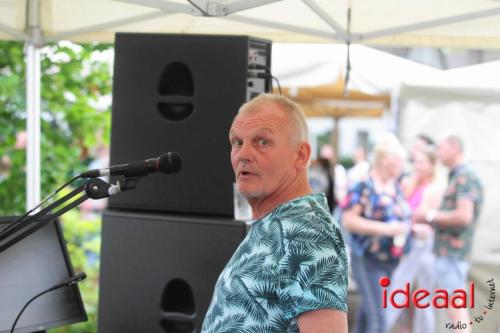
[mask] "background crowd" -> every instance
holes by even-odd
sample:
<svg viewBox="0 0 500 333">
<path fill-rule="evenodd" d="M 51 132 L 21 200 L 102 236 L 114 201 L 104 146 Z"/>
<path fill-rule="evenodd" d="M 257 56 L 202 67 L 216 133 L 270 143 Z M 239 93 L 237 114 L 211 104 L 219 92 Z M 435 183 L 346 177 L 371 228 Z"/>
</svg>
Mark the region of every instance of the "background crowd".
<svg viewBox="0 0 500 333">
<path fill-rule="evenodd" d="M 469 258 L 474 230 L 479 216 L 483 199 L 483 187 L 475 173 L 465 161 L 463 140 L 457 136 L 449 136 L 436 143 L 427 135 L 418 135 L 409 149 L 405 149 L 393 133 L 385 133 L 377 141 L 371 151 L 367 152 L 364 147 L 358 147 L 354 157 L 354 166 L 346 171 L 337 161 L 334 150 L 328 145 L 321 148 L 317 159 L 310 164 L 310 182 L 314 191 L 326 193 L 332 212 L 343 228 L 349 249 L 352 281 L 361 298 L 357 311 L 353 332 L 383 333 L 397 330 L 432 333 L 436 331 L 436 309 L 432 306 L 422 309 L 395 308 L 389 305 L 386 309 L 381 306 L 382 287 L 379 280 L 384 277 L 390 277 L 389 293 L 410 283 L 412 289 L 423 288 L 431 292 L 438 288 L 446 289 L 451 295 L 455 289 L 465 289 L 468 282 Z M 465 307 L 448 307 L 446 312 L 451 323 L 470 323 L 469 310 Z M 459 332 L 470 332 L 470 327 L 462 328 Z"/>
</svg>

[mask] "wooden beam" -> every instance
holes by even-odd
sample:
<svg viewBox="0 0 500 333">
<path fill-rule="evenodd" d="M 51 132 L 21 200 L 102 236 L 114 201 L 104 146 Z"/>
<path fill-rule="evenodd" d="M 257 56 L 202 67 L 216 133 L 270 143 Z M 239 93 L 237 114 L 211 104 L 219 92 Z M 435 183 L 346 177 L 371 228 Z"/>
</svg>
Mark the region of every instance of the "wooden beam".
<svg viewBox="0 0 500 333">
<path fill-rule="evenodd" d="M 325 106 L 314 105 L 302 103 L 298 103 L 303 109 L 306 116 L 310 118 L 319 117 L 345 118 L 348 117 L 371 118 L 377 118 L 381 117 L 384 113 L 384 109 L 375 109 L 365 108 L 367 109 L 359 108 L 354 109 L 350 108 L 344 108 Z"/>
</svg>

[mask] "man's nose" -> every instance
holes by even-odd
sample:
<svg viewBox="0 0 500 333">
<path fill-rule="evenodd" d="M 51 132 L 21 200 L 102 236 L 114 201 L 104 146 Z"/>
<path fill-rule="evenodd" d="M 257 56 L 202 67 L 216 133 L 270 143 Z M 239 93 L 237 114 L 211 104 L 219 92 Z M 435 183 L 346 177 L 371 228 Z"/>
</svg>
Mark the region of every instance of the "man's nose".
<svg viewBox="0 0 500 333">
<path fill-rule="evenodd" d="M 244 142 L 240 148 L 237 156 L 238 161 L 243 161 L 247 162 L 252 160 L 253 156 L 253 146 L 250 144 L 252 143 Z"/>
</svg>

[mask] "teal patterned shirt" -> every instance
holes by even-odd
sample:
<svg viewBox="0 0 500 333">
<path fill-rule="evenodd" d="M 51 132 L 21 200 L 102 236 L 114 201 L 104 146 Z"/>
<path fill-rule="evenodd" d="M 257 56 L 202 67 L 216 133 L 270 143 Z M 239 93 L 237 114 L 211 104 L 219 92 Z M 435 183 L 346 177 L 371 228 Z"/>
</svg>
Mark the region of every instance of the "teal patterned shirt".
<svg viewBox="0 0 500 333">
<path fill-rule="evenodd" d="M 297 317 L 304 312 L 319 309 L 329 308 L 347 312 L 346 300 L 347 282 L 347 260 L 344 243 L 339 226 L 333 220 L 329 212 L 325 196 L 321 194 L 303 196 L 281 204 L 266 216 L 253 222 L 246 237 L 240 245 L 222 272 L 216 284 L 212 301 L 203 324 L 202 333 L 245 333 L 298 332 Z"/>
</svg>

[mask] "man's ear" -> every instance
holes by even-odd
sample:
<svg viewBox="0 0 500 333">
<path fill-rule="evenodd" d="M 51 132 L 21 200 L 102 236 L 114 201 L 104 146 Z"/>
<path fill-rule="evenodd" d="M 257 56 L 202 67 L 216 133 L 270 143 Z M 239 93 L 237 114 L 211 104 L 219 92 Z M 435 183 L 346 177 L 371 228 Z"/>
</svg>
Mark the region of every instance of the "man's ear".
<svg viewBox="0 0 500 333">
<path fill-rule="evenodd" d="M 311 156 L 311 147 L 309 143 L 307 142 L 300 142 L 298 146 L 296 152 L 296 158 L 295 165 L 298 170 L 302 170 L 308 168 L 308 164 Z"/>
</svg>

